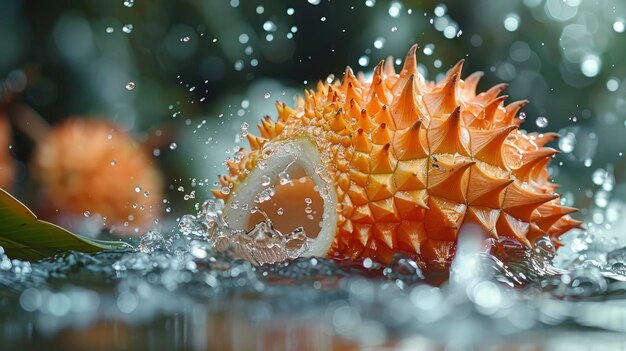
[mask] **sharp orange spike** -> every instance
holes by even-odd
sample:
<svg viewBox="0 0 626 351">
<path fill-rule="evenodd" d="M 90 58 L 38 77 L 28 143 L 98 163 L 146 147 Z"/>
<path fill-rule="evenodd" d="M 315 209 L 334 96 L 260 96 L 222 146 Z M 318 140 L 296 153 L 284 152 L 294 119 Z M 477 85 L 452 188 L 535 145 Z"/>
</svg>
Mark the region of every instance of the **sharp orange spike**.
<svg viewBox="0 0 626 351">
<path fill-rule="evenodd" d="M 496 225 L 497 230 L 500 236 L 504 236 L 512 238 L 523 244 L 528 248 L 532 247 L 530 242 L 526 236 L 529 232 L 530 228 L 530 224 L 511 215 L 505 212 L 501 212 Z"/>
<path fill-rule="evenodd" d="M 542 205 L 537 208 L 537 215 L 533 219 L 538 226 L 544 231 L 548 231 L 559 219 L 567 215 L 577 212 L 577 209 L 570 207 L 562 206 L 558 203 L 554 203 L 550 202 Z"/>
<path fill-rule="evenodd" d="M 429 160 L 428 158 L 421 158 L 410 160 L 398 161 L 394 170 L 395 184 L 398 190 L 409 191 L 418 190 L 427 188 L 427 172 Z"/>
<path fill-rule="evenodd" d="M 352 85 L 354 88 L 359 89 L 361 88 L 360 84 L 353 71 L 351 67 L 350 66 L 346 66 L 343 79 L 342 82 L 341 88 L 344 93 L 347 91 L 349 85 Z"/>
<path fill-rule="evenodd" d="M 390 144 L 388 143 L 382 146 L 378 145 L 373 146 L 370 159 L 370 172 L 375 174 L 380 173 L 392 173 L 395 167 L 394 161 L 391 157 L 390 152 Z"/>
<path fill-rule="evenodd" d="M 258 150 L 262 148 L 266 141 L 266 139 L 260 138 L 250 133 L 249 132 L 247 136 L 246 136 L 252 150 Z"/>
<path fill-rule="evenodd" d="M 396 74 L 396 72 L 394 66 L 394 61 L 393 57 L 389 56 L 385 61 L 384 67 L 383 71 L 385 75 L 390 76 L 395 76 Z"/>
<path fill-rule="evenodd" d="M 534 151 L 525 152 L 522 156 L 522 166 L 517 169 L 513 170 L 513 174 L 519 179 L 526 181 L 531 177 L 533 169 L 547 159 L 551 158 L 559 152 L 553 148 L 544 147 Z"/>
<path fill-rule="evenodd" d="M 473 157 L 484 162 L 498 166 L 503 169 L 508 170 L 509 168 L 506 162 L 502 149 L 504 143 L 511 132 L 518 128 L 515 126 L 510 126 L 506 127 L 503 127 L 496 130 L 470 130 L 471 138 L 471 153 Z"/>
<path fill-rule="evenodd" d="M 467 100 L 473 99 L 476 95 L 477 87 L 480 80 L 484 76 L 484 72 L 478 71 L 471 74 L 464 80 L 463 89 L 464 98 Z"/>
<path fill-rule="evenodd" d="M 393 147 L 399 160 L 409 160 L 426 157 L 428 153 L 427 148 L 428 147 L 426 137 L 426 129 L 422 127 L 422 120 L 418 119 L 411 127 L 394 133 L 393 143 Z"/>
<path fill-rule="evenodd" d="M 368 115 L 368 111 L 366 109 L 362 109 L 359 117 L 356 124 L 358 128 L 359 128 L 363 129 L 366 133 L 370 133 L 373 128 L 375 127 L 371 119 Z"/>
<path fill-rule="evenodd" d="M 498 235 L 496 225 L 498 219 L 501 211 L 487 207 L 469 206 L 466 212 L 466 216 L 463 222 L 472 222 L 478 224 L 483 229 L 486 234 L 495 239 L 498 239 Z"/>
<path fill-rule="evenodd" d="M 505 117 L 504 122 L 507 124 L 514 124 L 516 120 L 516 117 L 520 109 L 527 105 L 530 102 L 527 100 L 520 100 L 522 101 L 517 101 L 510 104 L 505 107 Z M 522 120 L 518 120 L 521 122 L 515 124 L 521 124 Z"/>
<path fill-rule="evenodd" d="M 397 238 L 398 246 L 401 250 L 412 252 L 420 253 L 420 247 L 427 239 L 426 232 L 422 222 L 416 221 L 410 221 L 406 220 L 401 222 L 398 228 Z"/>
<path fill-rule="evenodd" d="M 372 142 L 379 145 L 383 145 L 389 143 L 391 140 L 390 132 L 385 123 L 381 123 L 378 127 L 373 130 L 372 135 Z"/>
<path fill-rule="evenodd" d="M 396 129 L 403 129 L 411 127 L 417 120 L 424 118 L 426 116 L 420 109 L 415 98 L 415 90 L 414 75 L 410 75 L 405 85 L 399 98 L 395 100 L 391 108 L 392 114 Z"/>
<path fill-rule="evenodd" d="M 417 55 L 416 53 L 418 46 L 417 44 L 413 44 L 409 50 L 404 61 L 403 67 L 400 73 L 401 77 L 417 74 Z"/>
<path fill-rule="evenodd" d="M 386 174 L 370 174 L 368 178 L 367 183 L 365 190 L 369 201 L 374 201 L 383 200 L 392 197 L 396 190 L 394 184 L 393 175 L 388 173 Z"/>
<path fill-rule="evenodd" d="M 462 121 L 460 115 L 460 108 L 458 107 L 445 119 L 434 119 L 428 129 L 428 134 L 429 149 L 432 154 L 453 154 L 457 153 L 466 156 L 470 156 L 469 145 L 469 140 L 470 136 L 468 130 L 462 125 Z"/>
<path fill-rule="evenodd" d="M 385 87 L 384 80 L 386 78 L 383 72 L 384 61 L 380 61 L 376 68 L 375 68 L 370 89 L 371 93 L 370 94 L 370 99 L 372 98 L 371 95 L 376 94 L 381 103 L 388 104 L 389 100 L 387 96 L 388 92 Z"/>
<path fill-rule="evenodd" d="M 375 115 L 374 116 L 374 122 L 380 125 L 381 124 L 385 124 L 386 126 L 392 130 L 396 130 L 395 124 L 389 108 L 385 105 L 384 105 L 380 111 Z"/>
<path fill-rule="evenodd" d="M 576 228 L 583 229 L 583 222 L 572 218 L 568 216 L 564 216 L 559 219 L 549 230 L 548 234 L 552 237 L 557 238 L 563 234 L 571 230 Z"/>
<path fill-rule="evenodd" d="M 479 164 L 477 167 L 473 167 L 470 174 L 467 193 L 467 204 L 474 206 L 487 207 L 495 209 L 502 208 L 504 196 L 504 191 L 514 180 L 507 178 L 500 178 L 492 174 L 487 174 Z"/>
<path fill-rule="evenodd" d="M 546 133 L 542 133 L 537 135 L 535 140 L 535 144 L 539 147 L 543 147 L 547 144 L 559 138 L 559 133 L 548 132 Z"/>
<path fill-rule="evenodd" d="M 370 141 L 367 137 L 363 129 L 359 128 L 355 134 L 353 136 L 353 144 L 355 148 L 355 151 L 366 153 L 370 153 L 371 151 L 372 145 Z"/>
<path fill-rule="evenodd" d="M 374 217 L 375 221 L 380 222 L 386 222 L 390 224 L 394 224 L 398 225 L 399 219 L 398 212 L 396 208 L 392 197 L 387 199 L 371 202 L 369 205 L 372 210 Z"/>
<path fill-rule="evenodd" d="M 349 133 L 349 126 L 347 122 L 345 121 L 344 117 L 343 110 L 339 109 L 332 120 L 330 124 L 331 129 L 336 132 L 348 131 Z"/>
<path fill-rule="evenodd" d="M 484 109 L 484 119 L 488 121 L 493 125 L 495 121 L 497 113 L 501 108 L 502 103 L 508 98 L 508 95 L 504 95 L 498 97 L 487 104 Z"/>
<path fill-rule="evenodd" d="M 515 182 L 507 187 L 502 207 L 505 212 L 524 222 L 530 222 L 534 211 L 541 205 L 547 202 L 555 199 L 560 196 L 556 194 L 546 194 L 534 193 L 521 187 L 520 185 Z"/>
<path fill-rule="evenodd" d="M 506 83 L 501 83 L 494 86 L 485 92 L 478 94 L 471 102 L 476 103 L 484 105 L 499 96 L 499 94 L 505 90 L 509 85 Z"/>
<path fill-rule="evenodd" d="M 349 105 L 349 116 L 354 120 L 358 120 L 359 117 L 361 113 L 362 109 L 358 102 L 353 99 L 351 99 Z"/>
<path fill-rule="evenodd" d="M 382 107 L 383 106 L 384 106 L 379 99 L 378 94 L 374 92 L 366 106 L 366 108 L 371 115 L 374 115 L 379 112 Z"/>
<path fill-rule="evenodd" d="M 431 160 L 428 172 L 428 190 L 431 195 L 449 199 L 459 203 L 467 203 L 467 193 L 469 177 L 468 169 L 476 163 L 468 158 L 442 157 Z"/>
<path fill-rule="evenodd" d="M 438 117 L 452 112 L 458 105 L 456 97 L 456 93 L 458 78 L 458 74 L 454 74 L 451 78 L 445 80 L 446 84 L 436 88 L 431 92 L 424 95 L 424 102 L 431 116 Z"/>
<path fill-rule="evenodd" d="M 361 96 L 360 89 L 356 88 L 353 83 L 348 83 L 347 91 L 345 95 L 346 101 L 347 102 L 351 101 L 349 100 L 353 100 L 362 101 Z M 345 108 L 347 109 L 347 105 Z"/>
<path fill-rule="evenodd" d="M 442 198 L 431 196 L 428 203 L 429 210 L 426 213 L 423 221 L 429 240 L 439 240 L 451 242 L 455 242 L 466 212 L 466 205 Z"/>
</svg>

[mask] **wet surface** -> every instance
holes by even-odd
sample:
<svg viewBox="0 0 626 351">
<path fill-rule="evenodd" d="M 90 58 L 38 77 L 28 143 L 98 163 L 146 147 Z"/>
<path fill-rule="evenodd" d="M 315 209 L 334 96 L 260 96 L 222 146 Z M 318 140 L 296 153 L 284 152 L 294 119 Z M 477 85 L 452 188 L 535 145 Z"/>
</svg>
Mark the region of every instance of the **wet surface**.
<svg viewBox="0 0 626 351">
<path fill-rule="evenodd" d="M 448 281 L 442 272 L 422 272 L 420 263 L 399 254 L 387 267 L 368 259 L 355 262 L 313 258 L 302 258 L 258 266 L 237 258 L 235 249 L 219 242 L 233 236 L 251 234 L 227 232 L 221 224 L 219 205 L 209 202 L 198 216 L 188 216 L 181 221 L 178 229 L 166 234 L 150 232 L 143 236 L 135 251 L 92 254 L 71 252 L 31 264 L 4 257 L 0 263 L 0 329 L 2 349 L 38 349 L 42 347 L 69 350 L 119 349 L 195 350 L 248 349 L 347 349 L 385 346 L 402 349 L 473 348 L 482 349 L 500 345 L 516 349 L 566 350 L 574 343 L 580 347 L 623 345 L 626 328 L 626 302 L 625 249 L 603 252 L 597 247 L 581 252 L 567 265 L 555 267 L 551 262 L 555 250 L 546 238 L 532 251 L 506 240 L 486 241 L 471 235 L 462 236 Z M 281 234 L 287 242 L 291 236 L 271 231 L 271 224 L 266 223 L 268 230 L 254 236 L 248 249 L 262 249 L 268 244 L 279 248 L 277 255 L 289 254 L 269 238 Z M 584 232 L 572 240 L 584 240 Z"/>
</svg>

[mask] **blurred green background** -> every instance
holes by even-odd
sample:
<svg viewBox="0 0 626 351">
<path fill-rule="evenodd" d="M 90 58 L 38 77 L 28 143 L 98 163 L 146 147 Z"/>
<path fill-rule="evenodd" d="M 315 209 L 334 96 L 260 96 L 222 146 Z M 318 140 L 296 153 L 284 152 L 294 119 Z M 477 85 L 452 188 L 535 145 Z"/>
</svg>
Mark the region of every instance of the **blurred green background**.
<svg viewBox="0 0 626 351">
<path fill-rule="evenodd" d="M 482 90 L 502 81 L 510 83 L 508 102 L 529 98 L 524 128 L 530 131 L 559 131 L 563 137 L 552 146 L 562 151 L 549 168 L 556 181 L 562 185 L 563 203 L 583 208 L 581 214 L 592 227 L 619 226 L 626 189 L 622 181 L 624 169 L 626 102 L 626 40 L 626 2 L 622 0 L 387 1 L 379 0 L 340 1 L 318 0 L 282 1 L 235 0 L 187 1 L 142 0 L 26 1 L 0 0 L 0 94 L 17 94 L 12 105 L 27 104 L 52 125 L 70 116 L 105 116 L 147 141 L 166 178 L 169 215 L 188 213 L 207 197 L 217 174 L 225 172 L 224 159 L 242 144 L 238 136 L 246 122 L 254 134 L 254 125 L 264 114 L 274 116 L 274 101 L 283 100 L 293 104 L 294 96 L 332 73 L 339 77 L 347 65 L 370 74 L 377 62 L 390 55 L 402 59 L 412 43 L 419 43 L 419 69 L 431 80 L 436 80 L 461 58 L 466 58 L 464 75 L 480 70 L 486 73 L 480 86 Z M 18 130 L 10 150 L 22 164 L 16 194 L 27 199 L 33 194 L 26 165 L 34 143 Z"/>
</svg>

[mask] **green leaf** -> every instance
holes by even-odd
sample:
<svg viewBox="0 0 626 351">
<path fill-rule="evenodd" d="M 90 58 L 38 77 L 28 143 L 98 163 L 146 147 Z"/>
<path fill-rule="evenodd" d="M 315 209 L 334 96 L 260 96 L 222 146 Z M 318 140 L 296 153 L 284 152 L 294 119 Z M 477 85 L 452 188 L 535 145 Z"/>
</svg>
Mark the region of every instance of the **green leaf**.
<svg viewBox="0 0 626 351">
<path fill-rule="evenodd" d="M 132 249 L 132 245 L 119 241 L 104 241 L 87 238 L 70 232 L 54 224 L 39 220 L 31 210 L 4 190 L 0 188 L 0 244 L 10 258 L 26 260 L 36 260 L 49 257 L 69 250 L 91 253 L 102 251 L 116 251 Z"/>
</svg>

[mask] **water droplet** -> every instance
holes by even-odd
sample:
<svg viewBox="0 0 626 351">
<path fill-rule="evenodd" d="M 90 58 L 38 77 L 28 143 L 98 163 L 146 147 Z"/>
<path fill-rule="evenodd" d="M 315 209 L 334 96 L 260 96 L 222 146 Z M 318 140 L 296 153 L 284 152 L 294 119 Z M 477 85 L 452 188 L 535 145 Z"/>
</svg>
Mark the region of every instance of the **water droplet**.
<svg viewBox="0 0 626 351">
<path fill-rule="evenodd" d="M 594 54 L 588 54 L 582 60 L 580 68 L 582 73 L 587 77 L 594 77 L 598 75 L 600 71 L 602 64 L 602 60 L 598 55 Z"/>
<path fill-rule="evenodd" d="M 400 14 L 402 9 L 402 4 L 399 2 L 395 1 L 390 4 L 388 11 L 388 12 L 390 16 L 395 18 L 399 17 Z"/>
<path fill-rule="evenodd" d="M 358 60 L 359 65 L 363 67 L 366 67 L 369 63 L 370 60 L 368 56 L 364 55 L 365 56 L 361 56 Z"/>
<path fill-rule="evenodd" d="M 114 32 L 114 28 L 112 27 L 107 27 L 105 30 L 105 32 L 109 34 Z"/>
<path fill-rule="evenodd" d="M 92 215 L 91 214 L 90 211 L 86 211 L 83 213 L 84 217 L 88 217 Z"/>
<path fill-rule="evenodd" d="M 430 43 L 424 46 L 423 53 L 428 56 L 432 55 L 434 53 L 435 45 L 431 43 Z"/>
<path fill-rule="evenodd" d="M 110 163 L 113 167 L 114 166 L 118 163 L 117 162 L 114 158 L 113 161 L 112 159 Z"/>
<path fill-rule="evenodd" d="M 548 119 L 545 117 L 541 116 L 536 119 L 536 125 L 540 128 L 544 128 L 548 126 Z"/>
<path fill-rule="evenodd" d="M 614 92 L 618 90 L 619 88 L 619 80 L 614 77 L 612 77 L 607 81 L 606 86 L 609 91 Z"/>
<path fill-rule="evenodd" d="M 621 19 L 616 21 L 613 24 L 613 28 L 615 32 L 622 33 L 626 28 L 626 26 L 623 19 L 622 21 Z"/>
<path fill-rule="evenodd" d="M 138 193 L 141 192 L 142 188 L 142 187 L 141 185 L 137 185 L 134 189 L 134 191 Z"/>
<path fill-rule="evenodd" d="M 176 142 L 172 142 L 169 146 L 169 147 L 171 150 L 175 150 L 177 148 L 177 144 Z"/>
<path fill-rule="evenodd" d="M 571 132 L 566 132 L 559 140 L 559 147 L 563 153 L 570 153 L 574 150 L 576 142 L 576 136 L 575 134 Z"/>
<path fill-rule="evenodd" d="M 241 44 L 245 44 L 248 43 L 249 39 L 249 36 L 245 33 L 243 33 L 239 35 L 238 39 Z"/>
<path fill-rule="evenodd" d="M 274 32 L 278 29 L 277 28 L 276 24 L 272 21 L 268 20 L 269 21 L 264 22 L 262 27 L 263 27 L 264 30 L 268 32 Z"/>
<path fill-rule="evenodd" d="M 133 7 L 134 3 L 134 0 L 126 0 L 123 2 L 124 6 L 125 6 L 129 8 Z"/>
<path fill-rule="evenodd" d="M 527 117 L 525 112 L 520 112 L 518 116 L 519 119 L 521 120 L 525 120 L 526 118 Z"/>
<path fill-rule="evenodd" d="M 264 94 L 264 98 L 267 99 L 269 99 L 271 96 L 272 95 L 268 92 Z"/>
<path fill-rule="evenodd" d="M 308 2 L 309 3 L 313 5 L 319 5 L 321 2 L 321 0 L 307 0 Z"/>
<path fill-rule="evenodd" d="M 371 8 L 372 7 L 375 5 L 376 1 L 377 0 L 366 0 L 365 3 L 366 6 Z"/>
<path fill-rule="evenodd" d="M 282 208 L 278 208 L 277 210 L 277 214 L 279 215 L 283 215 L 284 213 L 284 209 Z"/>
<path fill-rule="evenodd" d="M 122 31 L 127 34 L 132 32 L 134 27 L 133 26 L 132 24 L 127 24 L 122 27 Z"/>
<path fill-rule="evenodd" d="M 126 87 L 126 89 L 130 91 L 134 89 L 136 85 L 135 84 L 135 83 L 131 81 L 132 82 L 128 82 L 125 87 Z"/>
<path fill-rule="evenodd" d="M 244 64 L 243 60 L 236 60 L 234 64 L 234 69 L 237 71 L 241 71 L 243 68 Z"/>
<path fill-rule="evenodd" d="M 373 44 L 376 49 L 382 49 L 384 46 L 385 42 L 385 38 L 381 37 L 378 37 L 374 42 L 374 44 Z"/>
<path fill-rule="evenodd" d="M 362 263 L 364 268 L 368 268 L 366 269 L 372 268 L 373 264 L 373 260 L 369 258 L 365 258 Z"/>
<path fill-rule="evenodd" d="M 221 188 L 221 193 L 225 195 L 231 194 L 230 193 L 230 188 L 229 188 L 225 186 Z"/>
<path fill-rule="evenodd" d="M 190 37 L 188 36 L 184 36 L 186 37 L 183 37 L 179 40 L 182 40 L 180 41 L 186 43 L 190 41 Z"/>
<path fill-rule="evenodd" d="M 447 8 L 444 4 L 440 4 L 436 6 L 434 10 L 434 14 L 438 17 L 440 17 L 444 16 L 447 10 Z"/>
<path fill-rule="evenodd" d="M 603 169 L 598 169 L 594 171 L 592 175 L 592 182 L 597 185 L 601 185 L 605 181 L 607 174 L 607 172 Z"/>
<path fill-rule="evenodd" d="M 392 32 L 397 32 L 398 28 L 397 26 L 393 26 L 391 29 Z"/>
<path fill-rule="evenodd" d="M 271 182 L 271 178 L 267 175 L 262 175 L 260 179 L 261 179 L 261 185 L 264 186 L 268 186 Z"/>
<path fill-rule="evenodd" d="M 288 8 L 286 12 L 288 14 L 286 15 L 292 16 L 295 12 L 296 11 L 292 8 Z"/>
<path fill-rule="evenodd" d="M 507 31 L 512 32 L 516 31 L 519 27 L 520 23 L 520 18 L 517 14 L 513 13 L 510 13 L 505 17 L 504 22 L 504 26 Z"/>
</svg>

